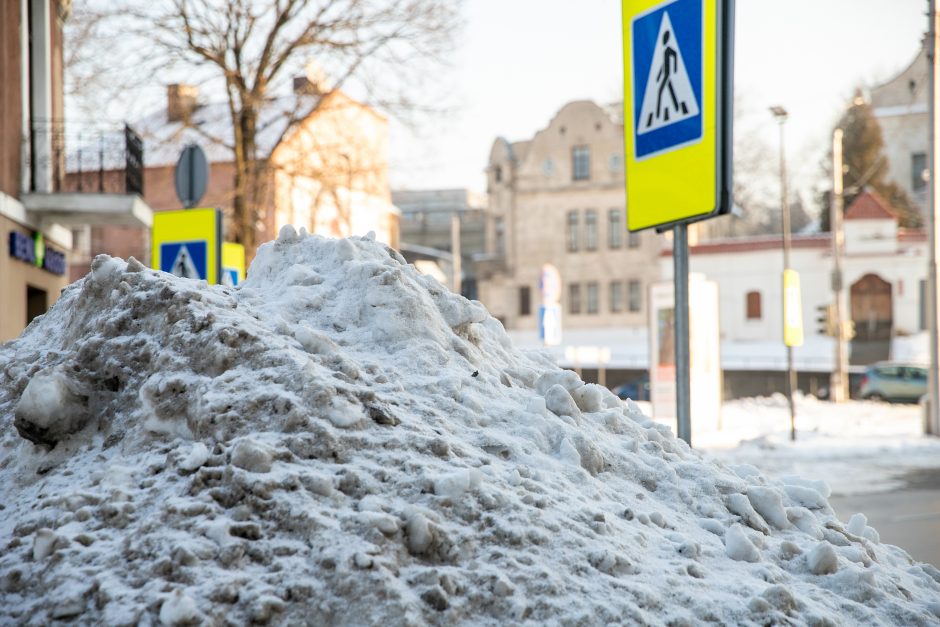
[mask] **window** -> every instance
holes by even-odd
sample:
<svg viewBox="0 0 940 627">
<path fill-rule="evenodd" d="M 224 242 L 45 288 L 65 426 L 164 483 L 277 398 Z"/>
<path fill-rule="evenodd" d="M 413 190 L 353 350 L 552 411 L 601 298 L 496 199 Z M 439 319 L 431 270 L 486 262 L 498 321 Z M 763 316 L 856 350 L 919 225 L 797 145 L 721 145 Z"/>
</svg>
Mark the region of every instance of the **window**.
<svg viewBox="0 0 940 627">
<path fill-rule="evenodd" d="M 588 314 L 597 314 L 599 310 L 599 287 L 597 282 L 589 282 L 586 286 L 586 310 Z"/>
<path fill-rule="evenodd" d="M 627 244 L 628 248 L 635 249 L 640 247 L 640 234 L 636 232 L 628 232 Z"/>
<path fill-rule="evenodd" d="M 620 209 L 609 209 L 609 220 L 608 239 L 609 247 L 612 249 L 620 248 L 622 246 L 623 236 L 622 215 Z"/>
<path fill-rule="evenodd" d="M 573 283 L 569 285 L 568 293 L 569 299 L 569 314 L 579 314 L 581 311 L 581 297 L 580 284 Z"/>
<path fill-rule="evenodd" d="M 502 170 L 501 166 L 498 165 L 494 167 L 494 180 L 498 183 L 502 181 Z"/>
<path fill-rule="evenodd" d="M 746 294 L 746 320 L 758 320 L 762 318 L 761 305 L 761 294 L 757 291 L 751 291 Z"/>
<path fill-rule="evenodd" d="M 927 158 L 926 153 L 919 152 L 917 153 L 912 153 L 911 157 L 912 169 L 911 167 L 912 183 L 912 190 L 916 192 L 925 190 L 927 183 L 925 179 L 925 172 L 927 168 Z"/>
<path fill-rule="evenodd" d="M 619 281 L 614 281 L 610 283 L 610 310 L 614 313 L 621 312 L 623 309 L 623 284 Z"/>
<path fill-rule="evenodd" d="M 628 308 L 630 312 L 640 312 L 642 308 L 642 290 L 640 281 L 636 280 L 630 280 L 628 283 Z"/>
<path fill-rule="evenodd" d="M 590 154 L 589 147 L 585 146 L 577 146 L 572 149 L 572 179 L 576 181 L 590 179 Z"/>
<path fill-rule="evenodd" d="M 567 223 L 566 230 L 567 250 L 570 252 L 577 252 L 579 248 L 579 220 L 578 211 L 574 210 L 567 213 Z"/>
<path fill-rule="evenodd" d="M 593 251 L 597 249 L 598 243 L 597 211 L 590 209 L 585 212 L 585 249 L 589 251 Z"/>
<path fill-rule="evenodd" d="M 529 286 L 521 286 L 519 289 L 519 316 L 527 316 L 531 315 L 531 291 Z"/>
</svg>

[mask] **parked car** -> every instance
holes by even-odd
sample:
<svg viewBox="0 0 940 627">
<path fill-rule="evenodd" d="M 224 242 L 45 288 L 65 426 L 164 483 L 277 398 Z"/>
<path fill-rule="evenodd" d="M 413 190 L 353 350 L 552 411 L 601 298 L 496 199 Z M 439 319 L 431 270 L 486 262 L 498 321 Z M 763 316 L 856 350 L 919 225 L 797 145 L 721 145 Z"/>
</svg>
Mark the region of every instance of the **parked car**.
<svg viewBox="0 0 940 627">
<path fill-rule="evenodd" d="M 927 369 L 922 365 L 892 362 L 879 362 L 868 367 L 862 379 L 860 389 L 860 395 L 863 399 L 905 402 L 917 402 L 927 391 Z"/>
<path fill-rule="evenodd" d="M 620 398 L 624 400 L 629 399 L 636 401 L 645 401 L 650 399 L 650 382 L 648 376 L 643 376 L 620 385 L 613 389 L 613 392 Z"/>
</svg>

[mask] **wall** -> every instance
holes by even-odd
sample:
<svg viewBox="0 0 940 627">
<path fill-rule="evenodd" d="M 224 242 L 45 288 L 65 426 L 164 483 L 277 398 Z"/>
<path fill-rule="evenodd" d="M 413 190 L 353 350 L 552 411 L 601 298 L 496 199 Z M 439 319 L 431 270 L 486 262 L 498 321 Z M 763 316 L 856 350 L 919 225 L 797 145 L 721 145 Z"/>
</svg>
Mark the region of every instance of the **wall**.
<svg viewBox="0 0 940 627">
<path fill-rule="evenodd" d="M 47 291 L 48 307 L 52 306 L 68 282 L 67 276 L 58 276 L 10 256 L 9 251 L 10 232 L 15 230 L 27 235 L 34 232 L 0 214 L 0 237 L 3 245 L 0 251 L 0 292 L 3 296 L 3 301 L 0 307 L 0 342 L 17 337 L 26 326 L 26 294 L 27 284 Z M 65 248 L 53 242 L 47 244 L 61 252 L 65 252 Z"/>
<path fill-rule="evenodd" d="M 14 197 L 18 196 L 20 191 L 20 151 L 22 136 L 22 103 L 21 78 L 20 1 L 8 0 L 0 3 L 0 84 L 2 88 L 0 92 L 0 119 L 0 191 Z"/>
</svg>

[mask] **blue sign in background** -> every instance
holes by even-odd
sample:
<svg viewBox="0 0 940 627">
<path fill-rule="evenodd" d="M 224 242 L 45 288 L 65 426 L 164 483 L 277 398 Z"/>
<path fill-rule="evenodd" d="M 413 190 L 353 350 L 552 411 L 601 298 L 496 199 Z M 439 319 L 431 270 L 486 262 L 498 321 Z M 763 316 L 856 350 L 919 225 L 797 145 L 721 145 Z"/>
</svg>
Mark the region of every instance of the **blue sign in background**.
<svg viewBox="0 0 940 627">
<path fill-rule="evenodd" d="M 164 272 L 173 273 L 173 266 L 178 256 L 181 249 L 185 246 L 194 267 L 199 276 L 199 279 L 207 280 L 208 272 L 208 243 L 204 240 L 197 240 L 193 241 L 164 243 L 160 245 L 160 270 Z"/>
<path fill-rule="evenodd" d="M 703 112 L 705 105 L 702 98 L 703 68 L 702 50 L 703 46 L 703 15 L 702 0 L 677 0 L 634 20 L 632 25 L 633 71 L 633 101 L 634 110 L 633 129 L 635 152 L 637 159 L 702 138 Z M 643 134 L 638 134 L 643 101 L 663 16 L 667 11 L 672 24 L 677 48 L 682 57 L 699 110 L 697 115 Z"/>
</svg>

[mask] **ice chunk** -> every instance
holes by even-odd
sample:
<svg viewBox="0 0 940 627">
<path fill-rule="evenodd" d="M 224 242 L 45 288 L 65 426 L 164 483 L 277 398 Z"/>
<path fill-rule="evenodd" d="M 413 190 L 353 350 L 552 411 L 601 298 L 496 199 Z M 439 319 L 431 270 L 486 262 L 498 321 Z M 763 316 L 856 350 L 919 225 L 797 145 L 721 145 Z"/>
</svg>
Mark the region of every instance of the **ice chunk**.
<svg viewBox="0 0 940 627">
<path fill-rule="evenodd" d="M 577 449 L 568 438 L 563 438 L 560 444 L 558 456 L 561 460 L 572 465 L 579 466 L 581 465 L 581 457 Z"/>
<path fill-rule="evenodd" d="M 740 561 L 755 562 L 760 561 L 760 554 L 758 550 L 747 536 L 743 528 L 740 524 L 736 523 L 726 530 L 724 538 L 726 555 L 734 560 Z"/>
<path fill-rule="evenodd" d="M 33 561 L 40 561 L 52 554 L 55 550 L 59 538 L 52 529 L 42 528 L 36 531 L 33 541 L 32 552 Z"/>
</svg>

